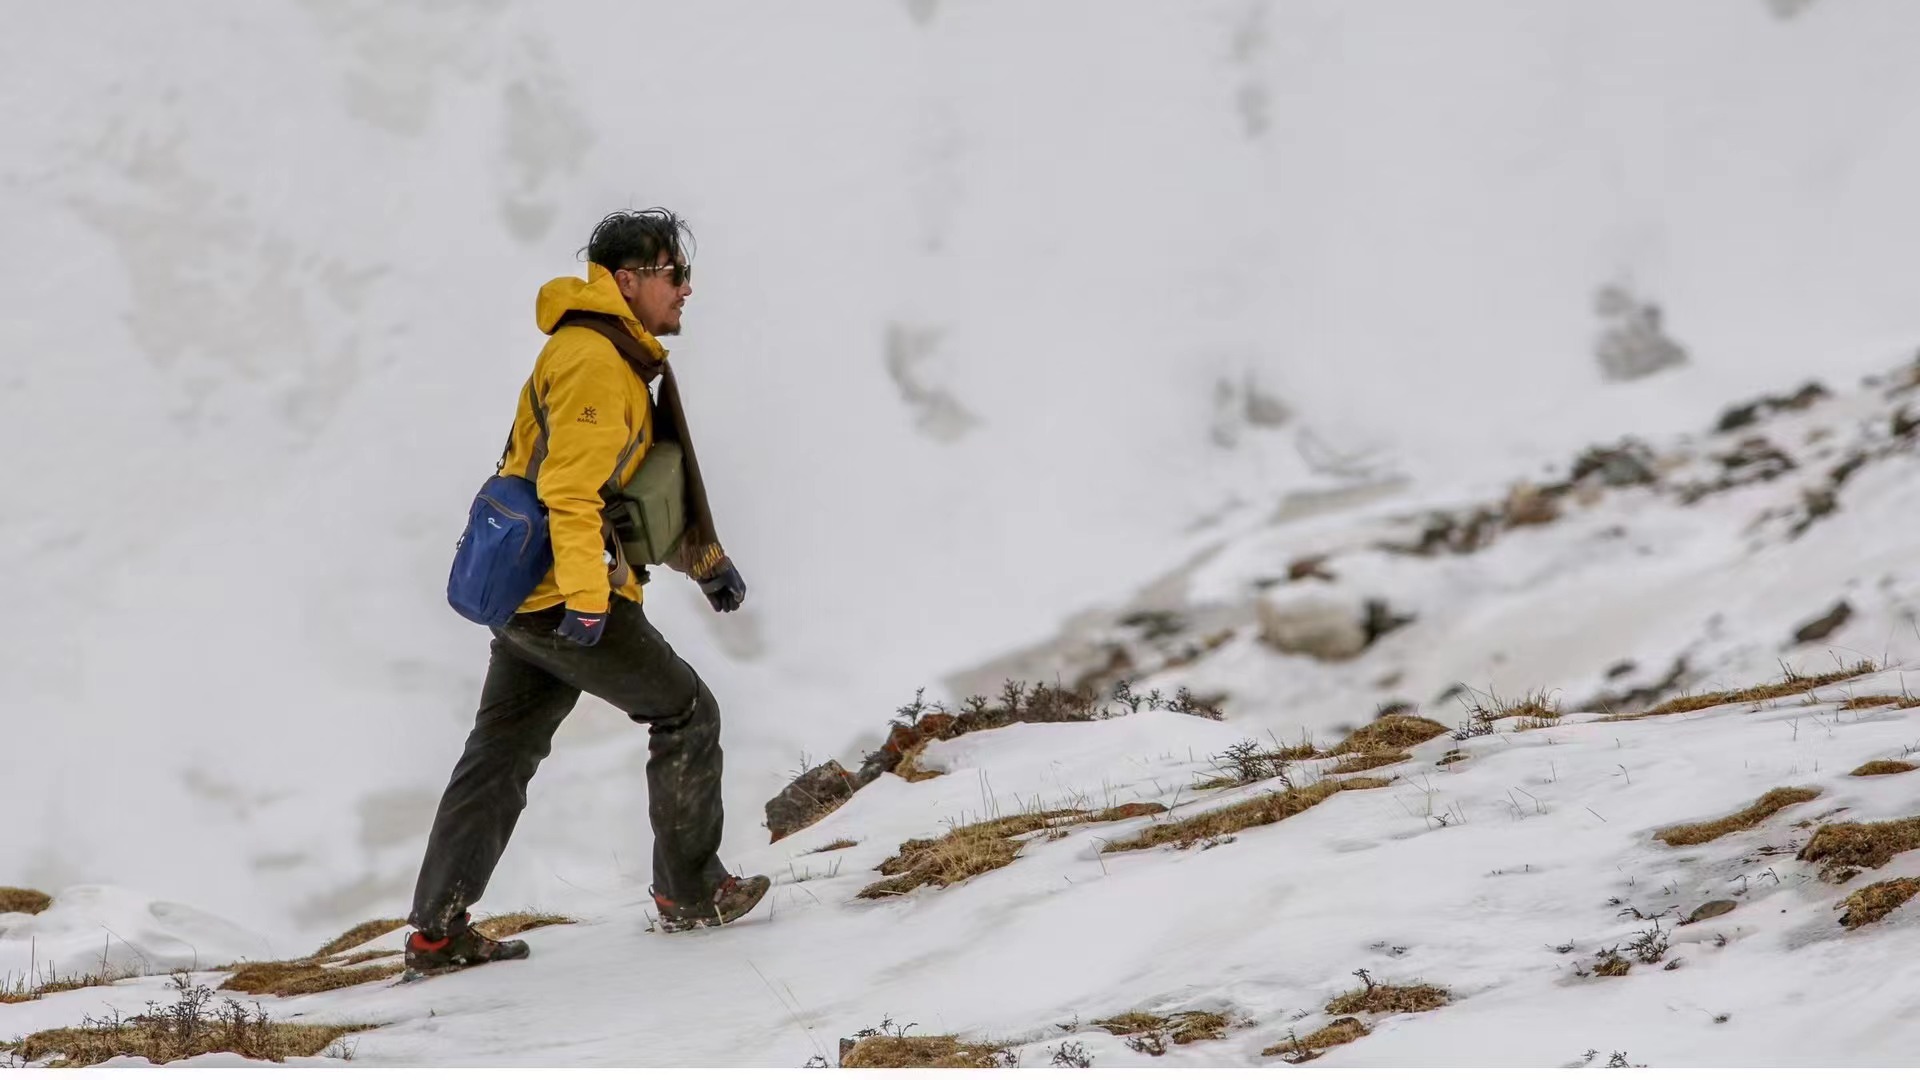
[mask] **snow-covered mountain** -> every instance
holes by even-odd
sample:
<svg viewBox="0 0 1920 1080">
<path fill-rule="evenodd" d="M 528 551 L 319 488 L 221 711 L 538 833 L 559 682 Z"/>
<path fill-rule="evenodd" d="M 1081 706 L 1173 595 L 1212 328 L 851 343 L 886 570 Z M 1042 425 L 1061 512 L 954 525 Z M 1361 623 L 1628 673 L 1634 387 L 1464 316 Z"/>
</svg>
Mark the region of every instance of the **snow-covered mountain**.
<svg viewBox="0 0 1920 1080">
<path fill-rule="evenodd" d="M 404 909 L 432 808 L 476 701 L 486 639 L 440 601 L 451 544 L 538 342 L 530 302 L 607 208 L 665 203 L 693 219 L 701 249 L 686 335 L 674 344 L 726 541 L 753 585 L 747 609 L 720 618 L 683 582 L 651 587 L 649 612 L 716 689 L 727 715 L 729 864 L 788 872 L 769 925 L 694 946 L 780 960 L 774 982 L 877 938 L 863 990 L 824 977 L 724 1047 L 770 1065 L 879 1015 L 1010 1039 L 1102 1009 L 1186 1002 L 1204 984 L 1265 1025 L 1347 980 L 1352 922 L 1276 977 L 1194 959 L 1259 941 L 1227 925 L 1129 938 L 1204 875 L 1206 904 L 1312 923 L 1308 892 L 1248 852 L 1300 844 L 1345 909 L 1399 867 L 1358 847 L 1431 827 L 1391 790 L 1341 793 L 1311 818 L 1213 852 L 1092 859 L 1116 918 L 1085 919 L 1085 858 L 1057 845 L 933 899 L 845 903 L 900 840 L 1021 800 L 1168 794 L 1242 739 L 1331 742 L 1393 703 L 1454 725 L 1475 701 L 1545 691 L 1567 709 L 1750 683 L 1779 673 L 1915 656 L 1898 371 L 1920 338 L 1907 281 L 1907 193 L 1920 170 L 1904 49 L 1920 12 L 1892 1 L 1491 4 L 856 2 L 715 12 L 683 4 L 304 3 L 43 7 L 0 40 L 0 274 L 0 454 L 11 463 L 0 545 L 14 628 L 0 632 L 0 747 L 14 807 L 0 833 L 0 882 L 61 893 L 62 927 L 99 921 L 158 952 L 295 955 L 352 922 Z M 1525 918 L 1596 948 L 1610 917 L 1570 914 L 1622 859 L 1649 858 L 1648 828 L 1719 812 L 1850 755 L 1897 753 L 1904 713 L 1841 718 L 1806 704 L 1809 727 L 1763 754 L 1794 711 L 1641 722 L 1628 806 L 1563 839 L 1573 801 L 1531 787 L 1537 753 L 1442 769 L 1499 869 L 1551 834 L 1572 882 Z M 640 738 L 612 709 L 585 704 L 565 727 L 487 902 L 581 915 L 523 979 L 619 978 L 648 864 Z M 804 762 L 857 760 L 919 685 L 954 704 L 1005 679 L 1122 677 L 1224 697 L 1224 723 L 1155 715 L 1043 733 L 1021 726 L 935 745 L 948 777 L 910 786 L 885 776 L 842 809 L 860 849 L 801 859 L 827 824 L 768 848 L 757 810 Z M 1451 1029 L 1565 959 L 1493 952 L 1484 966 L 1433 965 L 1464 1001 L 1337 1051 L 1354 1063 Z M 1120 940 L 1111 963 L 1040 979 L 1014 944 L 963 950 L 984 919 L 1022 941 L 1070 921 Z M 714 1061 L 718 1043 L 663 1020 L 590 1060 Z M 119 989 L 0 1008 L 0 1037 L 91 1007 Z M 424 1031 L 366 1035 L 367 1060 L 461 1058 Z M 1832 392 L 1715 433 L 1723 410 L 1812 380 Z M 1599 770 L 1618 728 L 1546 730 L 1577 770 Z M 1274 649 L 1288 619 L 1361 651 L 1334 661 Z M 1828 895 L 1802 883 L 1775 940 L 1782 958 Z M 1497 783 L 1529 789 L 1560 812 L 1499 811 Z M 1701 765 L 1640 802 L 1661 755 Z M 1556 1063 L 1579 1048 L 1517 1040 L 1514 1062 Z M 1461 875 L 1433 886 L 1472 909 L 1484 883 Z M 1388 904 L 1380 941 L 1430 926 Z M 1593 446 L 1628 473 L 1570 475 Z M 1849 617 L 1805 644 L 1795 634 L 1845 602 Z M 1863 1060 L 1897 1060 L 1893 1035 L 1859 1040 Z M 1821 795 L 1864 815 L 1860 780 Z M 466 1058 L 512 1058 L 508 1029 Z"/>
</svg>

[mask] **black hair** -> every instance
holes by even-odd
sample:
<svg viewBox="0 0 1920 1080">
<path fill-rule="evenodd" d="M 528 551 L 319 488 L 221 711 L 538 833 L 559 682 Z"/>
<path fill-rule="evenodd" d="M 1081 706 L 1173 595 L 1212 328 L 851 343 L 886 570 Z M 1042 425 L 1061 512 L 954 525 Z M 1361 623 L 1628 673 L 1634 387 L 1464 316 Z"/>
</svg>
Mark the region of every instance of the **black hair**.
<svg viewBox="0 0 1920 1080">
<path fill-rule="evenodd" d="M 623 210 L 609 214 L 596 225 L 584 252 L 589 261 L 611 270 L 637 265 L 657 265 L 692 262 L 693 235 L 687 221 L 667 209 L 655 207 L 643 211 Z"/>
</svg>

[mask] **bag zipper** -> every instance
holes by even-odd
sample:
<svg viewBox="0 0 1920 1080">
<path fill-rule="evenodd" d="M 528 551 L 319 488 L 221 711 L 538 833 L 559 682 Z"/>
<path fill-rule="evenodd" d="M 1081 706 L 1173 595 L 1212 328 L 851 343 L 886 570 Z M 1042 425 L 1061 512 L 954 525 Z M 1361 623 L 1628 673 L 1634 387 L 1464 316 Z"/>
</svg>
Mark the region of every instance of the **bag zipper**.
<svg viewBox="0 0 1920 1080">
<path fill-rule="evenodd" d="M 524 534 L 519 554 L 524 557 L 526 549 L 532 538 L 533 523 L 527 516 L 508 509 L 491 497 L 481 494 L 479 498 L 493 507 L 502 514 L 518 521 L 524 525 L 527 530 Z"/>
</svg>

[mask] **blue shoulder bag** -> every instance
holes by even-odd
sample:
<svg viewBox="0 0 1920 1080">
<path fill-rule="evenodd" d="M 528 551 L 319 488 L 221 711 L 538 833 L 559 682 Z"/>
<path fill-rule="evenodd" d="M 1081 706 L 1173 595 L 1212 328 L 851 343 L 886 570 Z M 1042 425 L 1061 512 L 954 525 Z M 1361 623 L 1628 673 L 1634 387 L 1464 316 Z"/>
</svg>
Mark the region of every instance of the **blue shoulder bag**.
<svg viewBox="0 0 1920 1080">
<path fill-rule="evenodd" d="M 481 487 L 470 508 L 466 527 L 457 545 L 447 587 L 448 602 L 462 617 L 493 628 L 505 624 L 543 579 L 553 564 L 547 511 L 537 495 L 538 467 L 547 443 L 546 416 L 529 380 L 526 392 L 541 430 L 528 471 L 531 478 L 492 475 Z M 503 467 L 513 441 L 511 431 L 498 468 Z"/>
</svg>

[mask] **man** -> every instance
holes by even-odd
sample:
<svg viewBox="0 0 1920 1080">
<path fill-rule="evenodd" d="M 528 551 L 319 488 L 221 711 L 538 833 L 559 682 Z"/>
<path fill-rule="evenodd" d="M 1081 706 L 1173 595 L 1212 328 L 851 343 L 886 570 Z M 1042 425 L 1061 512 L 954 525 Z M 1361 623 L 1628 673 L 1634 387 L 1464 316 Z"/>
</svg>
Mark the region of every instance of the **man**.
<svg viewBox="0 0 1920 1080">
<path fill-rule="evenodd" d="M 654 837 L 654 896 L 665 931 L 731 922 L 753 908 L 769 889 L 767 877 L 734 878 L 717 858 L 722 832 L 720 713 L 708 688 L 646 619 L 641 604 L 644 573 L 630 573 L 605 525 L 603 491 L 616 491 L 632 479 L 663 422 L 683 444 L 690 507 L 688 531 L 670 565 L 699 581 L 715 611 L 734 611 L 744 599 L 746 585 L 714 534 L 676 385 L 659 338 L 677 333 L 691 288 L 690 230 L 670 211 L 612 213 L 591 234 L 587 278 L 559 277 L 540 288 L 536 306 L 537 324 L 550 336 L 521 400 L 501 474 L 532 478 L 548 515 L 555 566 L 495 636 L 476 722 L 437 811 L 416 889 L 405 958 L 409 970 L 426 973 L 529 955 L 524 941 L 493 941 L 470 926 L 468 906 L 480 898 L 525 805 L 527 788 L 559 725 L 583 692 L 604 699 L 650 728 L 649 807 Z M 661 408 L 657 415 L 647 382 L 662 373 Z"/>
</svg>

